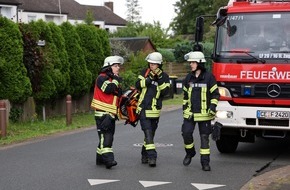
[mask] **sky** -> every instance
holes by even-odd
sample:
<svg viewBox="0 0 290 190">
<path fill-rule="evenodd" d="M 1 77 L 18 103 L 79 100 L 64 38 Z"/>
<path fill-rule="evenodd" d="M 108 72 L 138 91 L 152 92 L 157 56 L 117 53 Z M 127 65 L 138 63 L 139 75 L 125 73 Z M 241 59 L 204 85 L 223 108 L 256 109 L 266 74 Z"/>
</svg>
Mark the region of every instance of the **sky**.
<svg viewBox="0 0 290 190">
<path fill-rule="evenodd" d="M 140 12 L 141 18 L 141 22 L 143 23 L 147 22 L 153 24 L 154 21 L 159 21 L 161 24 L 162 28 L 168 28 L 169 25 L 172 20 L 176 15 L 174 11 L 174 7 L 173 5 L 178 0 L 139 0 L 139 4 L 141 9 Z M 127 15 L 126 13 L 127 9 L 126 4 L 126 0 L 75 0 L 81 4 L 96 5 L 103 5 L 104 2 L 109 1 L 113 2 L 114 4 L 114 13 L 123 18 L 126 19 Z"/>
</svg>

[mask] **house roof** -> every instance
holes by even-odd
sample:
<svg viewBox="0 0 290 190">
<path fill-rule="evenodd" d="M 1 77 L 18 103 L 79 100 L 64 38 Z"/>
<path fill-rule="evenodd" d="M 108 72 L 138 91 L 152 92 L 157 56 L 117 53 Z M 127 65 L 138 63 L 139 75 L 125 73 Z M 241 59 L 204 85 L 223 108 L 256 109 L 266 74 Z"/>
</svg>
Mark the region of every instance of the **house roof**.
<svg viewBox="0 0 290 190">
<path fill-rule="evenodd" d="M 13 1 L 17 1 L 22 4 L 19 7 L 19 9 L 22 9 L 27 12 L 38 12 L 58 14 L 66 14 L 68 15 L 68 19 L 79 20 L 85 20 L 85 19 L 87 15 L 87 11 L 91 10 L 93 14 L 94 19 L 98 21 L 104 21 L 106 25 L 116 25 L 125 26 L 127 23 L 127 21 L 117 15 L 108 8 L 105 6 L 82 5 L 77 2 L 73 0 L 15 0 Z M 0 0 L 0 4 L 3 1 L 10 1 L 8 0 Z M 59 3 L 60 1 L 60 5 L 59 7 Z"/>
<path fill-rule="evenodd" d="M 19 5 L 19 4 L 18 0 L 0 0 L 0 4 L 14 5 Z"/>
<path fill-rule="evenodd" d="M 154 51 L 158 51 L 157 50 L 154 45 L 152 41 L 151 41 L 149 37 L 125 37 L 123 38 L 110 38 L 111 42 L 115 41 L 119 41 L 123 43 L 127 48 L 135 53 L 139 51 L 145 50 L 144 49 L 147 43 L 150 43 Z"/>
</svg>

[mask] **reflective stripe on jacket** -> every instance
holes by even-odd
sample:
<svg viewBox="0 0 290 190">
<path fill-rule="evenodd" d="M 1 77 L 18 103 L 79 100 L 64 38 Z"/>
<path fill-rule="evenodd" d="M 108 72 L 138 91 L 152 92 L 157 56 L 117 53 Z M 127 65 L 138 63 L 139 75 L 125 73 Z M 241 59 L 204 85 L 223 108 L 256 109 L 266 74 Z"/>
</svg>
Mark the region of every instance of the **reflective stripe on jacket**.
<svg viewBox="0 0 290 190">
<path fill-rule="evenodd" d="M 115 115 L 117 114 L 117 108 L 119 99 L 116 93 L 115 93 L 118 88 L 119 84 L 117 80 L 113 80 L 110 78 L 104 73 L 103 73 L 98 76 L 94 90 L 94 94 L 93 99 L 91 105 L 91 107 L 97 110 L 103 111 L 111 113 Z"/>
<path fill-rule="evenodd" d="M 195 73 L 189 73 L 186 77 L 183 82 L 183 90 L 184 94 L 183 103 L 183 117 L 187 119 L 191 118 L 195 121 L 203 121 L 212 120 L 215 116 L 211 116 L 208 112 L 210 105 L 217 106 L 220 95 L 218 89 L 216 81 L 214 77 L 211 73 L 205 71 L 200 74 L 198 78 L 196 78 Z"/>
<path fill-rule="evenodd" d="M 140 92 L 140 96 L 138 102 L 137 113 L 140 113 L 142 109 L 146 109 L 145 110 L 146 117 L 151 118 L 156 118 L 160 117 L 160 114 L 162 106 L 162 100 L 165 95 L 169 92 L 170 83 L 169 82 L 169 76 L 164 72 L 162 72 L 162 76 L 160 79 L 156 80 L 152 80 L 148 77 L 146 76 L 148 72 L 148 69 L 144 69 L 138 77 L 138 81 L 136 83 L 136 87 Z"/>
</svg>

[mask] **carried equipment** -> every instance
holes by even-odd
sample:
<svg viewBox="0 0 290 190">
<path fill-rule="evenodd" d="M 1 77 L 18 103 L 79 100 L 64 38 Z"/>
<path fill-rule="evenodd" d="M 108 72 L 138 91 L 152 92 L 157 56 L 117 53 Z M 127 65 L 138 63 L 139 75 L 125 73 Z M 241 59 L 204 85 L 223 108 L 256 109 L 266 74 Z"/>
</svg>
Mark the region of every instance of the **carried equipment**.
<svg viewBox="0 0 290 190">
<path fill-rule="evenodd" d="M 139 95 L 139 91 L 136 89 L 132 87 L 128 90 L 120 97 L 119 106 L 119 115 L 120 119 L 122 119 L 126 120 L 124 125 L 129 124 L 131 125 L 135 128 L 138 123 L 139 119 L 139 114 L 136 113 Z"/>
<path fill-rule="evenodd" d="M 212 132 L 211 137 L 212 135 L 212 140 L 216 141 L 219 140 L 220 140 L 220 139 L 222 124 L 218 122 L 215 122 L 213 126 L 212 127 Z"/>
</svg>

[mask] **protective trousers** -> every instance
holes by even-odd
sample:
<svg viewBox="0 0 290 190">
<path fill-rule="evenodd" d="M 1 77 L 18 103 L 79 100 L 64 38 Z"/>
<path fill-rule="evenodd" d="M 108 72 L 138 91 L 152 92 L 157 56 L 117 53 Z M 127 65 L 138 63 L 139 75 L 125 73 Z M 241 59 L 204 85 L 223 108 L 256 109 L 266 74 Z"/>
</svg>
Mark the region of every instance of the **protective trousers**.
<svg viewBox="0 0 290 190">
<path fill-rule="evenodd" d="M 158 127 L 159 118 L 146 118 L 145 113 L 143 110 L 140 115 L 140 124 L 142 129 L 144 133 L 144 143 L 142 147 L 142 151 L 141 152 L 142 156 L 146 157 L 150 159 L 156 159 L 157 157 L 156 146 L 155 148 L 154 140 L 155 132 Z"/>
<path fill-rule="evenodd" d="M 209 136 L 212 130 L 210 121 L 202 121 L 196 122 L 192 120 L 184 119 L 184 121 L 182 127 L 182 135 L 183 137 L 186 154 L 190 156 L 194 156 L 195 154 L 195 149 L 194 142 L 193 133 L 195 129 L 195 125 L 198 124 L 200 137 L 201 142 L 200 149 L 201 163 L 202 165 L 207 164 L 209 164 L 210 160 L 210 151 L 209 140 Z"/>
<path fill-rule="evenodd" d="M 97 162 L 106 163 L 108 163 L 114 161 L 114 156 L 112 147 L 115 130 L 115 119 L 111 117 L 104 117 L 106 116 L 98 117 L 96 116 L 95 118 L 96 122 L 99 140 L 99 143 L 97 149 Z M 107 115 L 109 114 L 104 114 Z"/>
</svg>

